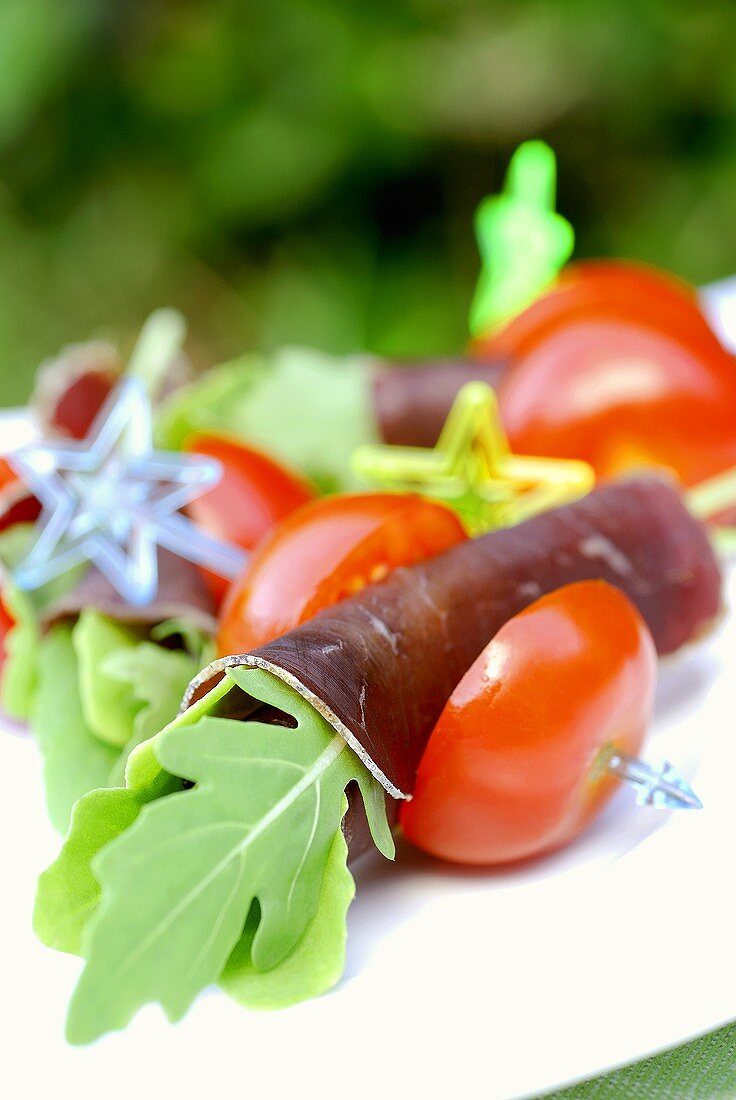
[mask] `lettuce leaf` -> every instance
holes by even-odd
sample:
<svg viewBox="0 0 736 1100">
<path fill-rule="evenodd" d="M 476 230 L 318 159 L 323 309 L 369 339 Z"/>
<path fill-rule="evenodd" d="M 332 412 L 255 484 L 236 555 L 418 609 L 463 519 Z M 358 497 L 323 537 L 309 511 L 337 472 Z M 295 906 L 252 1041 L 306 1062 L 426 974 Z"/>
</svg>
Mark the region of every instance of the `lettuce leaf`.
<svg viewBox="0 0 736 1100">
<path fill-rule="evenodd" d="M 83 569 L 76 569 L 31 592 L 20 591 L 12 582 L 12 571 L 25 554 L 33 536 L 34 529 L 32 524 L 15 524 L 0 534 L 0 560 L 10 575 L 3 580 L 3 599 L 14 620 L 14 625 L 5 640 L 6 655 L 0 686 L 0 703 L 8 715 L 22 721 L 29 721 L 37 687 L 41 642 L 40 615 L 45 608 L 75 585 Z"/>
<path fill-rule="evenodd" d="M 6 655 L 0 687 L 0 700 L 6 713 L 12 717 L 25 722 L 29 720 L 38 680 L 39 651 L 41 636 L 36 614 L 25 593 L 8 584 L 3 593 L 3 599 L 15 623 L 5 639 Z"/>
<path fill-rule="evenodd" d="M 131 789 L 160 781 L 162 770 L 195 785 L 145 805 L 127 828 L 100 849 L 89 864 L 93 878 L 101 886 L 101 900 L 92 907 L 83 937 L 78 930 L 66 942 L 81 942 L 87 963 L 70 1006 L 67 1033 L 71 1042 L 82 1043 L 124 1025 L 146 1001 L 159 1001 L 171 1019 L 180 1019 L 200 990 L 220 977 L 231 958 L 225 982 L 247 1002 L 284 1003 L 321 990 L 338 975 L 344 948 L 344 913 L 348 903 L 343 855 L 335 843 L 344 809 L 344 789 L 355 780 L 362 793 L 375 842 L 388 858 L 393 856 L 393 843 L 385 815 L 383 792 L 349 748 L 311 707 L 269 673 L 239 668 L 215 692 L 135 752 L 129 761 L 128 780 Z M 297 729 L 206 715 L 236 683 L 251 696 L 293 717 Z M 273 970 L 273 986 L 259 985 L 253 973 Z M 281 984 L 274 973 L 290 960 L 290 977 Z M 255 925 L 246 922 L 257 899 L 259 916 Z"/>
<path fill-rule="evenodd" d="M 332 987 L 340 978 L 344 970 L 347 937 L 346 914 L 355 894 L 355 883 L 347 865 L 348 848 L 342 830 L 337 830 L 327 857 L 317 909 L 299 942 L 280 964 L 267 971 L 257 970 L 252 961 L 252 947 L 260 916 L 259 907 L 254 904 L 241 937 L 229 958 L 219 983 L 226 993 L 239 1004 L 249 1009 L 270 1010 L 284 1008 L 319 995 Z M 342 810 L 348 809 L 346 799 Z"/>
<path fill-rule="evenodd" d="M 128 678 L 115 674 L 121 657 L 135 651 L 140 642 L 139 634 L 92 609 L 83 609 L 74 627 L 72 638 L 78 662 L 78 677 L 81 702 L 86 723 L 97 737 L 108 744 L 122 748 L 132 737 L 135 718 L 143 703 L 131 692 Z"/>
<path fill-rule="evenodd" d="M 196 431 L 227 431 L 266 449 L 303 472 L 324 491 L 337 491 L 357 486 L 348 462 L 354 448 L 363 443 L 378 442 L 378 430 L 374 418 L 367 359 L 359 356 L 339 358 L 307 349 L 285 348 L 268 357 L 249 355 L 209 372 L 190 386 L 177 390 L 158 413 L 157 442 L 165 448 L 180 449 L 187 436 Z M 328 433 L 328 446 L 325 440 L 325 427 Z"/>
<path fill-rule="evenodd" d="M 89 728 L 85 721 L 79 690 L 77 662 L 72 639 L 72 629 L 67 625 L 60 625 L 53 628 L 39 644 L 37 683 L 31 707 L 30 720 L 43 760 L 44 781 L 48 811 L 53 825 L 62 833 L 66 830 L 73 805 L 86 791 L 105 786 L 120 751 L 101 741 Z"/>
<path fill-rule="evenodd" d="M 26 594 L 11 590 L 24 610 L 10 636 L 13 656 L 4 680 L 4 702 L 10 713 L 29 719 L 43 759 L 46 800 L 52 824 L 61 832 L 66 831 L 72 807 L 78 798 L 96 788 L 123 785 L 127 759 L 135 747 L 161 730 L 176 714 L 185 689 L 200 666 L 207 641 L 189 628 L 185 638 L 197 649 L 195 654 L 155 644 L 92 609 L 86 609 L 74 625 L 57 625 L 45 637 L 41 635 L 33 605 L 26 600 Z M 171 628 L 177 635 L 186 629 L 181 623 Z M 168 637 L 166 624 L 161 624 L 160 637 Z"/>
<path fill-rule="evenodd" d="M 102 848 L 131 825 L 145 802 L 135 791 L 124 788 L 109 788 L 90 791 L 74 805 L 68 834 L 59 857 L 40 877 L 34 906 L 33 925 L 36 935 L 47 946 L 63 952 L 81 954 L 83 933 L 89 919 L 100 902 L 100 886 L 92 872 L 91 861 Z"/>
<path fill-rule="evenodd" d="M 33 925 L 37 936 L 45 945 L 64 952 L 81 955 L 84 930 L 102 899 L 100 885 L 92 870 L 92 859 L 112 840 L 123 833 L 135 820 L 146 803 L 183 789 L 182 781 L 163 770 L 147 745 L 134 755 L 134 762 L 127 770 L 127 785 L 93 790 L 84 795 L 74 806 L 68 831 L 58 858 L 39 878 L 34 908 Z M 205 706 L 214 705 L 230 685 L 225 682 L 208 696 L 175 720 L 176 727 L 197 721 Z"/>
<path fill-rule="evenodd" d="M 125 648 L 109 653 L 104 663 L 104 670 L 109 680 L 120 683 L 137 705 L 129 736 L 108 778 L 108 785 L 122 785 L 125 781 L 125 771 L 129 756 L 136 747 L 154 736 L 177 714 L 179 705 L 189 683 L 201 666 L 200 660 L 181 650 L 169 650 L 152 642 L 142 641 L 129 648 Z"/>
</svg>

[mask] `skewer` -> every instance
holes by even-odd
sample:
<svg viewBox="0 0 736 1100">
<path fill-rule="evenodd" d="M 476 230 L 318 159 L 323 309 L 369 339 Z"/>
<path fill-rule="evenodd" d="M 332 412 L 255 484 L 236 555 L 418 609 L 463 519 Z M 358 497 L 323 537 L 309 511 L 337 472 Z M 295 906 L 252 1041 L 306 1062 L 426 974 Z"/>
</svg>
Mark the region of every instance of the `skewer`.
<svg viewBox="0 0 736 1100">
<path fill-rule="evenodd" d="M 669 762 L 665 761 L 657 766 L 624 753 L 614 752 L 607 760 L 606 769 L 619 780 L 632 786 L 637 791 L 637 804 L 651 806 L 657 809 L 702 809 L 703 805 L 689 784 Z"/>
</svg>

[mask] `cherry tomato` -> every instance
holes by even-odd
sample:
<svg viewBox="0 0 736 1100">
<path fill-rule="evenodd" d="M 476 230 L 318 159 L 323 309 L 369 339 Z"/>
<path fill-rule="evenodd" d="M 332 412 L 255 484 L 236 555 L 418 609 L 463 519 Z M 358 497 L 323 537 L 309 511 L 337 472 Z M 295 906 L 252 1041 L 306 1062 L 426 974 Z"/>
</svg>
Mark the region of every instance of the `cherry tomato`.
<svg viewBox="0 0 736 1100">
<path fill-rule="evenodd" d="M 481 343 L 485 353 L 509 354 L 514 361 L 499 385 L 499 402 L 512 447 L 518 452 L 585 459 L 601 478 L 644 465 L 658 465 L 674 471 L 684 485 L 692 485 L 736 464 L 736 361 L 725 351 L 698 308 L 694 294 L 666 274 L 633 264 L 576 264 L 565 270 L 556 283 L 526 310 Z"/>
<path fill-rule="evenodd" d="M 14 625 L 14 621 L 7 608 L 1 596 L 0 597 L 0 671 L 4 663 L 7 655 L 5 645 L 7 635 Z"/>
<path fill-rule="evenodd" d="M 592 821 L 618 783 L 605 769 L 605 759 L 615 750 L 637 755 L 651 716 L 656 675 L 656 650 L 640 614 L 620 591 L 602 581 L 586 581 L 564 587 L 535 602 L 503 626 L 458 685 L 440 717 L 419 767 L 413 799 L 402 806 L 401 822 L 408 840 L 432 854 L 457 863 L 498 864 L 538 855 L 567 843 Z"/>
<path fill-rule="evenodd" d="M 28 491 L 8 462 L 0 457 L 0 532 L 16 523 L 25 522 L 33 522 L 39 515 L 41 507 L 38 501 Z"/>
<path fill-rule="evenodd" d="M 480 354 L 504 354 L 521 358 L 539 344 L 543 337 L 565 324 L 598 315 L 602 310 L 607 316 L 627 320 L 635 320 L 686 338 L 704 336 L 714 338 L 708 322 L 700 308 L 694 288 L 670 273 L 645 264 L 619 260 L 590 260 L 567 265 L 552 285 L 512 319 L 476 340 L 472 346 Z"/>
<path fill-rule="evenodd" d="M 301 475 L 278 462 L 262 451 L 245 445 L 230 436 L 194 433 L 185 441 L 183 450 L 216 458 L 223 465 L 223 476 L 215 487 L 188 505 L 187 511 L 191 518 L 211 534 L 248 550 L 252 549 L 275 524 L 304 503 L 314 498 L 316 492 Z M 227 581 L 203 570 L 213 595 L 219 600 L 223 597 L 228 587 Z"/>
<path fill-rule="evenodd" d="M 284 521 L 259 547 L 240 580 L 232 586 L 223 610 L 217 648 L 222 655 L 247 651 L 269 641 L 367 585 L 382 579 L 394 568 L 424 560 L 443 551 L 468 537 L 457 515 L 445 506 L 414 495 L 371 493 L 326 497 L 305 506 Z"/>
</svg>

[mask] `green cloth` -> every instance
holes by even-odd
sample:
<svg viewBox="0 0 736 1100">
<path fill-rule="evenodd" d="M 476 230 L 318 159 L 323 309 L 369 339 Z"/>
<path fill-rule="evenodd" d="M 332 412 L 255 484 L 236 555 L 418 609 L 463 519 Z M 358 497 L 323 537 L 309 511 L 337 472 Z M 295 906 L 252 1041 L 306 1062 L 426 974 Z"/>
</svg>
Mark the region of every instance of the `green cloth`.
<svg viewBox="0 0 736 1100">
<path fill-rule="evenodd" d="M 624 1100 L 719 1100 L 736 1097 L 736 1022 L 677 1048 L 610 1073 L 546 1095 L 544 1100 L 595 1100 L 615 1097 Z"/>
</svg>

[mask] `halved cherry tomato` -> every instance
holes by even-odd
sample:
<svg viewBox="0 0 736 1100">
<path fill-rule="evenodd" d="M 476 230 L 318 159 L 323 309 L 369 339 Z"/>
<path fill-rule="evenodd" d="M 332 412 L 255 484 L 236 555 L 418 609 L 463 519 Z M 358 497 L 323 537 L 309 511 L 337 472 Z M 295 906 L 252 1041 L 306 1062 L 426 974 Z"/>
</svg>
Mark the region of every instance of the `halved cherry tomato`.
<svg viewBox="0 0 736 1100">
<path fill-rule="evenodd" d="M 589 263 L 569 266 L 551 288 L 514 319 L 482 341 L 483 352 L 509 355 L 514 361 L 499 385 L 499 402 L 512 447 L 518 452 L 585 459 L 602 478 L 647 464 L 670 468 L 687 487 L 736 464 L 736 361 L 720 344 L 686 285 L 655 269 L 623 263 Z"/>
<path fill-rule="evenodd" d="M 534 856 L 568 843 L 598 812 L 618 785 L 604 765 L 613 750 L 637 754 L 651 717 L 656 676 L 656 655 L 652 639 L 639 613 L 619 590 L 600 581 L 585 581 L 561 588 L 535 602 L 503 626 L 458 685 L 441 716 L 419 766 L 413 800 L 402 805 L 401 824 L 410 842 L 438 857 L 466 864 L 498 864 Z"/>
<path fill-rule="evenodd" d="M 0 458 L 0 532 L 17 523 L 35 521 L 39 514 L 41 509 L 40 503 L 33 497 L 12 468 L 5 459 Z"/>
<path fill-rule="evenodd" d="M 192 519 L 213 535 L 250 550 L 283 518 L 315 496 L 315 490 L 299 473 L 286 467 L 262 451 L 245 445 L 233 437 L 213 434 L 195 433 L 184 442 L 184 451 L 216 458 L 223 466 L 223 476 L 215 487 L 188 505 L 186 510 Z M 203 570 L 214 595 L 219 601 L 227 591 L 228 582 Z"/>
<path fill-rule="evenodd" d="M 8 634 L 14 625 L 14 621 L 7 608 L 1 596 L 0 597 L 0 671 L 5 663 L 6 654 L 5 642 Z"/>
<path fill-rule="evenodd" d="M 305 506 L 284 521 L 259 547 L 240 580 L 232 586 L 223 610 L 218 640 L 219 654 L 243 652 L 266 643 L 366 585 L 382 579 L 394 568 L 419 562 L 444 551 L 467 537 L 458 515 L 445 506 L 414 495 L 371 493 L 326 497 Z"/>
</svg>

